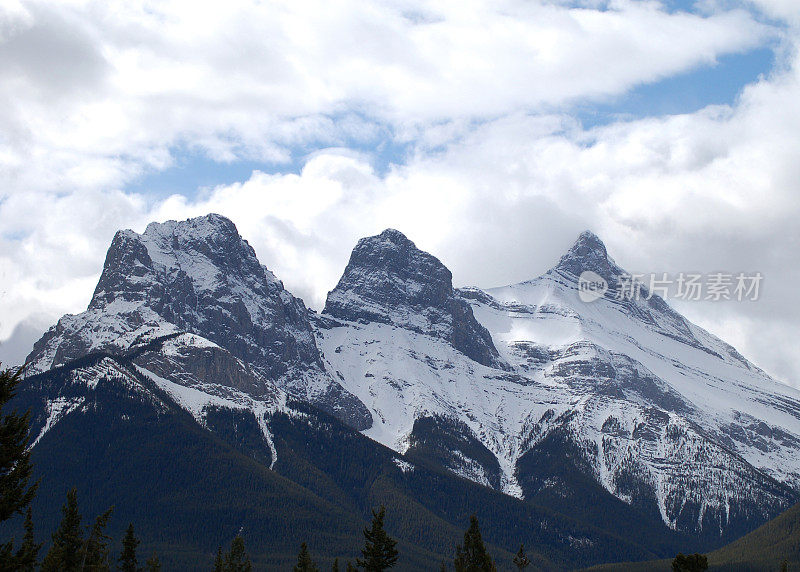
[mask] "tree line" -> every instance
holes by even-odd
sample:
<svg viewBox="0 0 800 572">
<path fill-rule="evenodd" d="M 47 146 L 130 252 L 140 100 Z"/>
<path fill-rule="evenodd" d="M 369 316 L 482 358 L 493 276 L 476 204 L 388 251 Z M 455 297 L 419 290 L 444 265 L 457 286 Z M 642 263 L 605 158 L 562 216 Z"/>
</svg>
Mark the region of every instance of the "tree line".
<svg viewBox="0 0 800 572">
<path fill-rule="evenodd" d="M 373 510 L 371 524 L 363 530 L 365 545 L 361 550 L 362 558 L 357 558 L 355 564 L 348 560 L 341 568 L 338 558 L 334 560 L 331 571 L 336 572 L 344 571 L 383 572 L 395 566 L 399 557 L 396 540 L 389 536 L 384 527 L 386 508 L 382 506 L 377 510 Z M 474 514 L 470 519 L 470 525 L 464 536 L 464 543 L 457 546 L 453 566 L 455 572 L 496 572 L 497 568 L 482 539 L 477 518 Z M 233 541 L 227 557 L 223 560 L 221 547 L 218 551 L 213 572 L 251 572 L 252 566 L 244 548 L 244 542 L 241 536 L 237 536 Z M 321 572 L 319 568 L 312 557 L 307 544 L 303 541 L 292 572 Z M 522 544 L 513 560 L 518 570 L 523 571 L 530 563 Z M 440 570 L 445 571 L 449 570 L 448 563 L 442 562 Z"/>
<path fill-rule="evenodd" d="M 30 425 L 30 413 L 7 412 L 3 410 L 13 397 L 22 377 L 23 367 L 15 371 L 8 369 L 0 371 L 0 524 L 17 515 L 24 515 L 24 535 L 17 549 L 13 538 L 0 545 L 0 571 L 32 572 L 39 566 L 42 572 L 70 572 L 77 571 L 98 572 L 111 570 L 112 563 L 110 557 L 113 539 L 105 531 L 113 511 L 113 506 L 98 516 L 90 527 L 83 527 L 78 505 L 76 488 L 71 489 L 62 508 L 62 519 L 57 529 L 52 535 L 52 544 L 40 563 L 39 554 L 44 544 L 35 541 L 31 504 L 39 487 L 39 482 L 31 482 L 33 466 L 30 459 L 31 453 L 28 444 Z M 136 552 L 139 542 L 131 522 L 122 541 L 122 549 L 115 568 L 124 572 L 141 572 Z M 146 572 L 160 572 L 162 566 L 154 553 L 145 563 Z"/>
</svg>

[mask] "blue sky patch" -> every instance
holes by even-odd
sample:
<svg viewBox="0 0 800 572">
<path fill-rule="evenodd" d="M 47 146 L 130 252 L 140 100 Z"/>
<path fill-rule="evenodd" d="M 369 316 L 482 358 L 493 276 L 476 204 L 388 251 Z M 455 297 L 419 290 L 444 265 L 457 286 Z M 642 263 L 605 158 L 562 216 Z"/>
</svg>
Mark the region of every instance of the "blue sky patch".
<svg viewBox="0 0 800 572">
<path fill-rule="evenodd" d="M 775 52 L 769 48 L 761 48 L 745 53 L 720 57 L 716 65 L 707 66 L 654 83 L 639 86 L 614 101 L 578 106 L 574 112 L 586 128 L 607 124 L 618 120 L 691 113 L 711 105 L 733 105 L 746 85 L 758 81 L 759 77 L 769 73 L 775 62 Z"/>
</svg>

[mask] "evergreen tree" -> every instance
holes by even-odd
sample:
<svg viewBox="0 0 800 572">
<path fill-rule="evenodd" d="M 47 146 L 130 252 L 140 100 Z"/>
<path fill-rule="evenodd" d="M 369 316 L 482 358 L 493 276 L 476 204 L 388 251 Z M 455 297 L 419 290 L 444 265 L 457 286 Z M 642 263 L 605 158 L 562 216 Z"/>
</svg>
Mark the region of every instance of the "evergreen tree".
<svg viewBox="0 0 800 572">
<path fill-rule="evenodd" d="M 124 572 L 138 572 L 138 562 L 136 552 L 138 546 L 140 542 L 135 535 L 133 524 L 130 523 L 126 530 L 122 543 L 123 549 L 121 554 L 118 559 L 118 569 Z"/>
<path fill-rule="evenodd" d="M 239 535 L 237 535 L 232 542 L 230 551 L 226 554 L 225 561 L 225 572 L 250 572 L 252 569 L 252 565 L 246 552 L 243 538 Z"/>
<path fill-rule="evenodd" d="M 224 562 L 223 558 L 222 547 L 219 545 L 214 564 L 214 572 L 224 572 Z"/>
<path fill-rule="evenodd" d="M 352 563 L 348 561 L 346 565 L 346 572 L 358 572 L 358 570 Z"/>
<path fill-rule="evenodd" d="M 32 510 L 28 506 L 24 526 L 25 531 L 22 544 L 16 555 L 16 568 L 21 572 L 33 572 L 36 567 L 38 555 L 43 543 L 36 543 L 35 541 L 32 517 Z"/>
<path fill-rule="evenodd" d="M 784 560 L 781 565 L 781 572 L 788 572 L 788 561 L 786 560 Z"/>
<path fill-rule="evenodd" d="M 446 562 L 442 562 L 440 568 L 440 572 L 447 572 L 448 570 L 448 568 Z"/>
<path fill-rule="evenodd" d="M 106 512 L 97 517 L 93 525 L 89 536 L 85 543 L 84 548 L 83 563 L 82 570 L 94 572 L 108 571 L 110 569 L 109 562 L 109 544 L 112 538 L 104 532 L 114 508 L 109 508 Z"/>
<path fill-rule="evenodd" d="M 293 568 L 293 572 L 318 572 L 318 568 L 312 559 L 305 542 L 302 542 L 297 563 Z"/>
<path fill-rule="evenodd" d="M 530 561 L 526 554 L 524 550 L 524 545 L 520 545 L 519 552 L 514 556 L 513 562 L 517 567 L 521 571 L 529 565 Z"/>
<path fill-rule="evenodd" d="M 59 527 L 52 536 L 53 544 L 44 559 L 42 565 L 42 572 L 71 572 L 80 570 L 83 562 L 83 547 L 84 543 L 81 525 L 81 516 L 78 510 L 76 489 L 72 488 L 67 494 L 67 502 L 62 508 L 63 517 Z"/>
<path fill-rule="evenodd" d="M 362 550 L 363 559 L 357 559 L 357 565 L 364 568 L 365 572 L 381 572 L 393 567 L 398 559 L 398 552 L 396 548 L 397 541 L 388 536 L 384 529 L 385 507 L 381 506 L 378 512 L 372 511 L 373 517 L 371 526 L 364 529 L 365 546 Z"/>
<path fill-rule="evenodd" d="M 477 517 L 473 514 L 470 519 L 470 526 L 464 536 L 464 544 L 457 547 L 457 552 L 454 561 L 454 567 L 456 572 L 496 572 L 496 568 L 484 544 L 481 536 Z"/>
<path fill-rule="evenodd" d="M 28 447 L 29 425 L 29 412 L 21 415 L 15 410 L 10 412 L 4 411 L 8 402 L 15 396 L 16 389 L 22 378 L 23 367 L 14 371 L 7 369 L 0 373 L 0 524 L 18 514 L 24 514 L 36 493 L 38 483 L 30 483 L 32 468 Z M 14 555 L 13 539 L 0 545 L 0 570 L 22 566 L 21 561 L 30 559 L 28 554 L 22 550 Z"/>
<path fill-rule="evenodd" d="M 673 561 L 672 564 L 672 568 L 673 572 L 701 572 L 708 569 L 708 565 L 707 556 L 700 554 L 686 555 L 679 553 Z"/>
<path fill-rule="evenodd" d="M 338 556 L 337 559 L 336 557 L 332 566 L 332 572 L 339 572 L 339 565 Z"/>
<path fill-rule="evenodd" d="M 158 557 L 155 551 L 150 558 L 146 560 L 146 568 L 147 572 L 161 572 L 161 565 Z"/>
</svg>

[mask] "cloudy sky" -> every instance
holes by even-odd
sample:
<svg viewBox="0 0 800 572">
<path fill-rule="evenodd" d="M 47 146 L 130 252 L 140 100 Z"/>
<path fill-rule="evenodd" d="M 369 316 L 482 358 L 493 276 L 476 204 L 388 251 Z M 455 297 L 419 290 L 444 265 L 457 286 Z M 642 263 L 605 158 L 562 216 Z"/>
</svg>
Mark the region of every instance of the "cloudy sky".
<svg viewBox="0 0 800 572">
<path fill-rule="evenodd" d="M 265 264 L 311 307 L 320 308 L 339 276 L 357 238 L 394 226 L 449 265 L 457 285 L 496 286 L 533 278 L 551 267 L 584 228 L 599 234 L 622 267 L 638 272 L 762 272 L 762 298 L 754 302 L 685 302 L 677 309 L 731 343 L 771 374 L 800 387 L 800 267 L 800 9 L 796 0 L 374 0 L 231 0 L 205 3 L 194 0 L 3 1 L 0 5 L 0 341 L 0 360 L 18 363 L 42 331 L 64 313 L 84 310 L 99 275 L 107 246 L 118 228 L 144 229 L 147 223 L 217 212 L 231 217 Z"/>
</svg>

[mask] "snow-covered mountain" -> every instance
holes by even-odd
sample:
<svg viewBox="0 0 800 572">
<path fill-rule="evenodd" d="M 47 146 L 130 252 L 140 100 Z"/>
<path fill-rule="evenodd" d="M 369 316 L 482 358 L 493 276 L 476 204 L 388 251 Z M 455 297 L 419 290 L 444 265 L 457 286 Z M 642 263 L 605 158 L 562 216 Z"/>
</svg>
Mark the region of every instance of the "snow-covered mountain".
<svg viewBox="0 0 800 572">
<path fill-rule="evenodd" d="M 673 529 L 719 538 L 738 536 L 797 501 L 800 477 L 800 393 L 771 379 L 728 345 L 683 318 L 658 297 L 616 300 L 624 271 L 616 265 L 597 236 L 585 232 L 552 270 L 532 281 L 486 291 L 473 288 L 454 290 L 448 268 L 394 229 L 360 241 L 321 315 L 306 310 L 259 261 L 228 219 L 211 215 L 187 221 L 150 225 L 142 235 L 122 230 L 113 240 L 98 287 L 86 313 L 62 318 L 36 345 L 29 359 L 33 371 L 44 371 L 91 352 L 132 352 L 135 366 L 204 425 L 206 411 L 223 399 L 254 411 L 268 440 L 270 415 L 290 398 L 304 400 L 333 414 L 371 438 L 421 463 L 435 463 L 471 480 L 525 499 L 555 503 L 575 489 L 574 476 L 579 475 L 642 514 L 651 514 Z M 578 297 L 578 276 L 588 269 L 604 278 L 610 287 L 602 298 L 587 304 Z M 54 395 L 44 431 L 77 409 Z M 160 344 L 158 351 L 137 351 L 156 338 Z"/>
<path fill-rule="evenodd" d="M 724 535 L 729 526 L 758 522 L 794 502 L 800 482 L 800 393 L 769 378 L 725 343 L 684 319 L 658 297 L 616 300 L 624 272 L 608 256 L 600 239 L 585 232 L 552 270 L 530 282 L 490 290 L 464 289 L 452 294 L 471 303 L 475 318 L 489 330 L 503 369 L 467 359 L 448 340 L 397 321 L 359 319 L 318 330 L 317 341 L 329 370 L 370 409 L 375 423 L 364 433 L 400 451 L 433 447 L 442 463 L 459 474 L 518 496 L 532 497 L 546 489 L 566 486 L 556 475 L 538 474 L 536 458 L 551 451 L 545 445 L 557 439 L 558 448 L 575 456 L 572 462 L 617 497 L 646 511 L 656 511 L 670 528 Z M 592 303 L 582 302 L 578 295 L 578 276 L 587 269 L 598 274 L 610 284 L 604 297 Z M 332 297 L 353 299 L 368 297 L 346 294 L 339 285 Z M 381 300 L 378 283 L 369 298 Z M 370 287 L 367 280 L 352 289 Z M 377 249 L 382 241 L 370 239 Z"/>
</svg>

